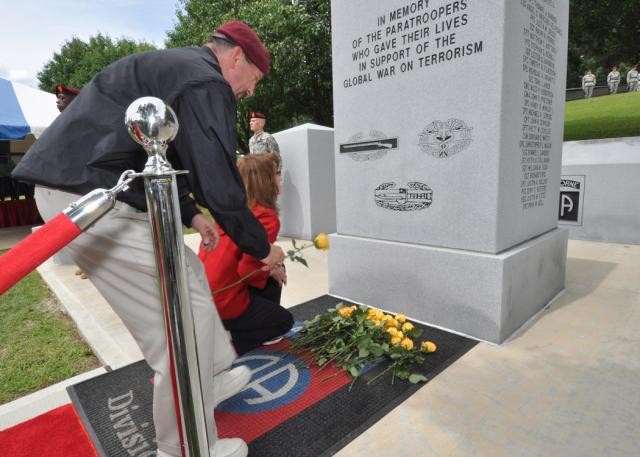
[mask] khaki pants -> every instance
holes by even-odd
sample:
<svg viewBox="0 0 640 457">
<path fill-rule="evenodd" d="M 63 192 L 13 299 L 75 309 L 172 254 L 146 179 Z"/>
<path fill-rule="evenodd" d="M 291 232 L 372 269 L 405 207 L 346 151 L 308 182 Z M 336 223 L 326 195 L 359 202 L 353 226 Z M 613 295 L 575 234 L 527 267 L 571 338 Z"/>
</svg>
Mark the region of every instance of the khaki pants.
<svg viewBox="0 0 640 457">
<path fill-rule="evenodd" d="M 617 93 L 618 85 L 619 85 L 619 81 L 612 81 L 614 82 L 609 82 L 608 85 L 610 90 L 610 94 L 613 94 Z"/>
<path fill-rule="evenodd" d="M 591 98 L 593 91 L 594 86 L 585 86 L 584 88 L 585 98 Z"/>
<path fill-rule="evenodd" d="M 168 454 L 180 456 L 180 439 L 177 425 L 163 314 L 157 279 L 155 256 L 152 245 L 148 214 L 118 201 L 116 207 L 70 244 L 68 250 L 78 267 L 82 269 L 121 319 L 139 345 L 147 362 L 155 372 L 154 382 L 153 413 L 158 448 Z M 195 326 L 203 396 L 209 441 L 212 446 L 216 438 L 216 432 L 213 414 L 215 403 L 213 396 L 213 376 L 230 367 L 236 355 L 218 315 L 213 302 L 203 266 L 196 254 L 185 246 L 188 283 Z M 35 196 L 38 208 L 43 218 L 48 221 L 74 201 L 78 199 L 78 195 L 36 186 Z"/>
</svg>

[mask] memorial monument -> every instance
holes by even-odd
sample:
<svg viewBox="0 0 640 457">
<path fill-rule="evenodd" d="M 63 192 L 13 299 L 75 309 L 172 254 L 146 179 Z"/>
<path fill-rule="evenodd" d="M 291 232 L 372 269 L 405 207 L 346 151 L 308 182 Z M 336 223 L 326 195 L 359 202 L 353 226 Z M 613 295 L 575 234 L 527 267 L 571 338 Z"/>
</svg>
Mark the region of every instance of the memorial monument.
<svg viewBox="0 0 640 457">
<path fill-rule="evenodd" d="M 555 0 L 386 0 L 333 0 L 332 7 L 336 191 L 336 233 L 332 235 L 329 256 L 329 290 L 332 295 L 409 315 L 417 320 L 499 344 L 547 304 L 564 288 L 567 232 L 557 228 L 558 196 L 560 182 L 568 24 L 568 2 Z"/>
<path fill-rule="evenodd" d="M 315 124 L 304 124 L 273 134 L 279 145 L 283 164 L 281 193 L 279 199 L 281 227 L 279 235 L 293 238 L 311 240 L 320 232 L 331 233 L 336 231 L 335 186 L 335 173 L 333 147 L 334 141 L 333 129 Z"/>
</svg>

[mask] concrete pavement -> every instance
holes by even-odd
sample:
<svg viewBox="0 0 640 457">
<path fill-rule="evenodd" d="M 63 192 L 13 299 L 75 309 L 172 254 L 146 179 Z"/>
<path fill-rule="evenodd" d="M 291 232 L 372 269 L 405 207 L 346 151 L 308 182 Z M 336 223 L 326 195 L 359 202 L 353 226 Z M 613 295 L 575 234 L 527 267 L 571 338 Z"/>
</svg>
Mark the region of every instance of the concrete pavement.
<svg viewBox="0 0 640 457">
<path fill-rule="evenodd" d="M 337 454 L 342 457 L 363 456 L 634 456 L 640 455 L 640 441 L 637 437 L 640 430 L 640 332 L 640 246 L 569 240 L 566 291 L 501 346 L 495 346 L 482 342 Z M 81 332 L 105 366 L 118 367 L 140 359 L 140 352 L 124 327 L 90 283 L 75 276 L 73 266 L 60 267 L 49 261 L 38 269 L 78 325 Z M 288 307 L 327 293 L 327 253 L 308 248 L 305 252 L 310 268 L 297 264 L 288 264 L 289 284 L 284 290 L 283 303 Z M 57 385 L 0 407 L 0 430 L 69 401 L 63 385 Z M 187 235 L 187 244 L 195 248 L 198 240 L 196 235 Z M 286 250 L 290 245 L 289 240 L 278 241 Z M 100 369 L 82 376 L 88 377 L 104 372 Z"/>
</svg>

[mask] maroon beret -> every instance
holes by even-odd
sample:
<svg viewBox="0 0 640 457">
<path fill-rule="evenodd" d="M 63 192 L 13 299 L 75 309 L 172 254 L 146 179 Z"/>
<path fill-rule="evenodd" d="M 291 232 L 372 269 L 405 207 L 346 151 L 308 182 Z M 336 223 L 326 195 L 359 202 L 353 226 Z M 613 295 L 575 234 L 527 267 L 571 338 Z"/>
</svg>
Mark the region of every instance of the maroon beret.
<svg viewBox="0 0 640 457">
<path fill-rule="evenodd" d="M 55 87 L 55 94 L 58 95 L 61 93 L 66 93 L 74 95 L 78 95 L 80 92 L 80 90 L 72 86 L 61 84 L 57 84 Z"/>
<path fill-rule="evenodd" d="M 251 112 L 249 117 L 251 118 L 255 118 L 266 119 L 266 117 L 263 113 L 253 111 L 255 112 Z"/>
<path fill-rule="evenodd" d="M 240 46 L 249 60 L 265 75 L 270 72 L 270 54 L 254 30 L 244 23 L 239 21 L 229 21 L 218 28 L 216 32 L 227 37 Z"/>
</svg>

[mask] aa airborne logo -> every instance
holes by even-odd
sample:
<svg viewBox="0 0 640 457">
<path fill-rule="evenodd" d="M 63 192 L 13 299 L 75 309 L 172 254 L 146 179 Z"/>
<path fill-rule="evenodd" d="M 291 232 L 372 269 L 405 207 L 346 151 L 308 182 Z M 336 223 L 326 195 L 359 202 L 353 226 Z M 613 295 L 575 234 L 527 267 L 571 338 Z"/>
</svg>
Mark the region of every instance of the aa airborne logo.
<svg viewBox="0 0 640 457">
<path fill-rule="evenodd" d="M 446 121 L 436 120 L 427 125 L 419 134 L 419 146 L 422 151 L 438 158 L 446 158 L 458 153 L 470 145 L 472 141 L 471 132 L 472 128 L 467 125 L 466 122 L 459 119 L 452 118 Z"/>
<path fill-rule="evenodd" d="M 586 180 L 586 176 L 582 175 L 568 176 L 562 175 L 560 183 L 560 191 L 559 214 L 558 216 L 559 224 L 581 226 L 582 224 L 582 215 Z"/>
<path fill-rule="evenodd" d="M 238 394 L 218 406 L 219 410 L 232 413 L 253 413 L 265 411 L 281 407 L 292 402 L 306 392 L 311 380 L 311 374 L 308 366 L 292 355 L 276 351 L 256 350 L 236 360 L 235 365 L 247 365 L 252 371 L 252 378 L 248 385 Z"/>
</svg>

